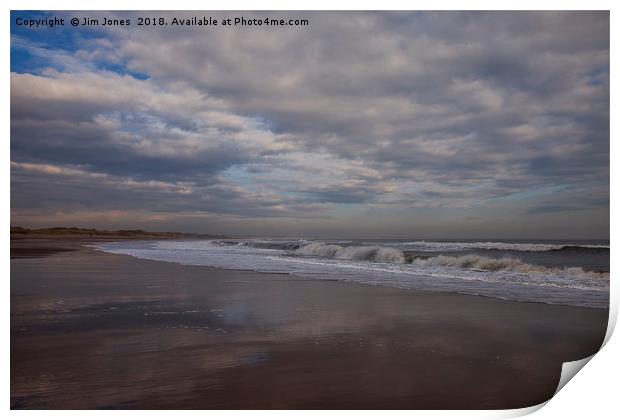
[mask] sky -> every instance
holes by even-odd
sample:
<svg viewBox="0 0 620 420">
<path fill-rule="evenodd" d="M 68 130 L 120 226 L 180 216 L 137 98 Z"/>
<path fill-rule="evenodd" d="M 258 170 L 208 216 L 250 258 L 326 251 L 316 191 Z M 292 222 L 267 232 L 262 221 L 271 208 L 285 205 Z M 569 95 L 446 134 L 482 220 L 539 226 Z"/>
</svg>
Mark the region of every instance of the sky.
<svg viewBox="0 0 620 420">
<path fill-rule="evenodd" d="M 547 238 L 602 239 L 609 238 L 609 12 L 136 12 L 90 12 L 11 12 L 11 225 L 33 227 L 66 226 L 160 230 L 237 235 L 324 237 L 457 238 Z M 168 21 L 175 17 L 308 19 L 308 26 L 137 26 L 138 17 L 163 17 Z M 64 26 L 32 28 L 16 25 L 16 18 L 39 19 L 51 17 L 130 19 L 130 26 Z"/>
</svg>

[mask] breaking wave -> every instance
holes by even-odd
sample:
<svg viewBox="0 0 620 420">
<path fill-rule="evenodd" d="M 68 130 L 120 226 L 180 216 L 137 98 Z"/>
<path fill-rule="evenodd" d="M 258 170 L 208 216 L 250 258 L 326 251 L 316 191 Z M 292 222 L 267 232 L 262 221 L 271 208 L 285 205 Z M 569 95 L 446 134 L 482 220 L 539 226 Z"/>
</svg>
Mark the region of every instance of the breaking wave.
<svg viewBox="0 0 620 420">
<path fill-rule="evenodd" d="M 598 245 L 594 244 L 590 245 L 564 244 L 527 243 L 491 242 L 437 242 L 416 241 L 412 242 L 403 242 L 401 245 L 413 247 L 415 249 L 433 251 L 460 251 L 470 249 L 510 251 L 523 251 L 536 252 L 585 249 L 596 250 L 609 250 L 609 245 Z"/>
<path fill-rule="evenodd" d="M 476 255 L 450 256 L 439 255 L 434 257 L 424 258 L 413 258 L 412 264 L 424 266 L 434 266 L 493 272 L 500 271 L 513 272 L 526 275 L 536 274 L 566 276 L 573 278 L 588 278 L 596 280 L 609 280 L 609 273 L 603 272 L 587 271 L 580 267 L 567 267 L 563 268 L 549 267 L 529 264 L 513 258 L 503 258 L 497 259 L 484 257 Z"/>
<path fill-rule="evenodd" d="M 560 268 L 529 264 L 515 258 L 491 258 L 473 254 L 458 256 L 452 256 L 440 255 L 432 257 L 421 257 L 407 256 L 400 250 L 388 247 L 366 246 L 344 246 L 319 242 L 311 242 L 297 249 L 297 253 L 314 256 L 344 260 L 353 260 L 384 263 L 410 264 L 420 267 L 440 267 L 483 272 L 503 272 L 524 275 L 549 275 L 579 279 L 589 279 L 597 281 L 609 281 L 609 272 L 588 271 L 580 267 L 566 267 Z"/>
<path fill-rule="evenodd" d="M 325 280 L 341 280 L 374 285 L 411 289 L 476 294 L 510 300 L 540 302 L 593 307 L 609 307 L 609 264 L 588 264 L 596 255 L 590 252 L 583 258 L 545 253 L 529 260 L 530 254 L 511 255 L 508 250 L 500 257 L 496 255 L 476 255 L 476 251 L 465 252 L 461 255 L 452 255 L 438 248 L 431 256 L 426 252 L 411 252 L 412 245 L 400 250 L 394 242 L 364 243 L 349 241 L 311 242 L 304 240 L 275 240 L 259 238 L 255 239 L 138 241 L 97 244 L 97 249 L 153 260 L 237 270 L 249 270 L 268 273 L 285 273 Z M 599 271 L 588 271 L 588 267 L 600 267 Z M 575 263 L 579 259 L 586 264 Z"/>
<path fill-rule="evenodd" d="M 375 262 L 398 263 L 405 263 L 405 256 L 403 252 L 395 248 L 371 246 L 343 246 L 332 244 L 327 244 L 320 242 L 312 242 L 301 247 L 296 251 L 300 253 L 314 255 L 322 257 L 349 260 L 359 260 Z"/>
</svg>

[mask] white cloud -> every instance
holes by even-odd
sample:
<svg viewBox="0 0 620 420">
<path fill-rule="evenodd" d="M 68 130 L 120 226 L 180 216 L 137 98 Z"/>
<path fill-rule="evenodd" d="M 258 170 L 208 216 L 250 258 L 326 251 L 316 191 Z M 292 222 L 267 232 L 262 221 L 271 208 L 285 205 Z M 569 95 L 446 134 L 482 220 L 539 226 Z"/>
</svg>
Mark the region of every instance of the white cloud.
<svg viewBox="0 0 620 420">
<path fill-rule="evenodd" d="M 37 182 L 33 174 L 97 180 L 100 188 L 150 190 L 186 195 L 188 199 L 169 204 L 168 210 L 251 217 L 331 217 L 343 205 L 356 206 L 356 211 L 380 209 L 403 213 L 414 208 L 492 208 L 494 201 L 515 195 L 513 219 L 529 217 L 517 199 L 532 190 L 562 186 L 564 193 L 528 199 L 529 206 L 543 207 L 546 200 L 559 210 L 561 202 L 575 201 L 584 190 L 608 191 L 609 125 L 609 13 L 331 13 L 309 12 L 310 27 L 250 30 L 235 28 L 101 31 L 77 44 L 76 51 L 61 51 L 58 46 L 36 44 L 14 33 L 11 44 L 47 63 L 32 74 L 11 73 L 12 155 L 15 171 L 30 172 L 31 177 L 16 177 L 15 201 L 26 211 Z M 93 206 L 95 198 L 83 200 L 66 196 L 66 205 Z M 164 206 L 139 194 L 132 206 Z M 599 193 L 584 205 L 606 210 Z M 138 73 L 149 76 L 144 81 L 131 75 Z M 110 69 L 125 68 L 122 75 Z"/>
</svg>

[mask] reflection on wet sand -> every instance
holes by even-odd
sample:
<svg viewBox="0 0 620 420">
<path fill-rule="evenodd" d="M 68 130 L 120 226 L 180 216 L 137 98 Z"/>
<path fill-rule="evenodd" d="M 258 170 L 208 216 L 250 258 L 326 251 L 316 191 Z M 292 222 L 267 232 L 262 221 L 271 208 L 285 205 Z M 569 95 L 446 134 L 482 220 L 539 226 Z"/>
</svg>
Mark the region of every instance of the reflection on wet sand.
<svg viewBox="0 0 620 420">
<path fill-rule="evenodd" d="M 285 275 L 186 267 L 81 249 L 31 258 L 11 260 L 11 404 L 13 408 L 515 408 L 536 404 L 550 398 L 558 382 L 562 362 L 588 356 L 597 350 L 605 333 L 607 310 L 505 302 L 493 299 L 450 294 L 426 293 L 333 281 L 318 281 Z"/>
</svg>

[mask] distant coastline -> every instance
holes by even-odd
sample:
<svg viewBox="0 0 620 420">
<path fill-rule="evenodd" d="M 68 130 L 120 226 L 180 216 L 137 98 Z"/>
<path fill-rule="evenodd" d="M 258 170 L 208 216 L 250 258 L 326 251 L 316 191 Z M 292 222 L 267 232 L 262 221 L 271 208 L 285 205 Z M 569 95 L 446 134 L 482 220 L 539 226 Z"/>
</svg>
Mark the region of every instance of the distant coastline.
<svg viewBox="0 0 620 420">
<path fill-rule="evenodd" d="M 11 226 L 10 234 L 12 239 L 31 238 L 73 238 L 77 239 L 90 238 L 123 239 L 137 239 L 158 238 L 162 239 L 171 238 L 193 238 L 198 239 L 202 238 L 206 239 L 213 238 L 228 238 L 223 235 L 201 234 L 186 233 L 180 232 L 152 232 L 139 229 L 123 230 L 102 230 L 89 228 L 67 227 L 57 227 L 33 229 L 17 226 Z"/>
</svg>

